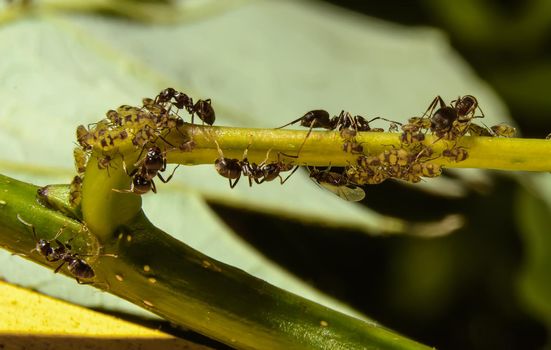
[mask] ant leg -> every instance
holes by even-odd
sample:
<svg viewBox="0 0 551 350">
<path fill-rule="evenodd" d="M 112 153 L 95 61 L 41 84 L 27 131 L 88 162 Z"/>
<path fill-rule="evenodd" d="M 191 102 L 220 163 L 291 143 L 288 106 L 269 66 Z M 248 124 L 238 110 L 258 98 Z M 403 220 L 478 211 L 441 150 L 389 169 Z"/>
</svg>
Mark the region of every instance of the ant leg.
<svg viewBox="0 0 551 350">
<path fill-rule="evenodd" d="M 162 136 L 160 135 L 158 135 L 158 139 L 159 138 L 167 144 L 172 147 L 174 148 L 176 147 L 172 144 Z"/>
<path fill-rule="evenodd" d="M 283 185 L 294 173 L 298 170 L 299 166 L 295 166 L 294 168 L 288 176 L 284 179 L 279 175 L 281 185 Z"/>
<path fill-rule="evenodd" d="M 227 179 L 229 180 L 230 188 L 233 189 L 237 184 L 241 176 L 237 177 L 233 183 L 233 185 L 231 179 Z"/>
<path fill-rule="evenodd" d="M 285 156 L 292 158 L 298 158 L 301 151 L 306 141 L 310 135 L 312 131 L 312 130 L 315 126 L 316 122 L 316 120 L 313 120 L 305 137 L 302 143 L 297 152 L 297 155 L 295 156 L 289 155 L 285 153 L 280 153 L 283 154 Z"/>
<path fill-rule="evenodd" d="M 39 242 L 38 241 L 38 240 L 35 228 L 33 224 L 27 222 L 21 217 L 19 213 L 16 215 L 18 220 L 23 224 L 31 228 L 35 241 Z M 31 252 L 37 249 L 35 247 Z"/>
<path fill-rule="evenodd" d="M 172 178 L 176 170 L 180 165 L 179 163 L 173 170 L 169 177 L 165 180 L 160 173 L 157 173 L 157 175 L 162 182 L 164 183 L 168 183 Z"/>
<path fill-rule="evenodd" d="M 375 117 L 370 120 L 368 120 L 368 124 L 376 120 L 382 120 L 402 126 L 403 124 L 400 122 L 395 121 L 391 120 L 381 117 Z"/>
<path fill-rule="evenodd" d="M 271 148 L 267 151 L 265 159 L 257 166 L 261 167 L 264 166 L 267 162 L 269 158 L 269 155 L 272 149 Z"/>
<path fill-rule="evenodd" d="M 301 116 L 303 117 L 297 118 L 297 119 L 282 126 L 275 128 L 273 129 L 280 129 L 285 127 L 296 123 L 302 120 L 306 116 Z"/>
<path fill-rule="evenodd" d="M 427 113 L 428 113 L 428 117 L 429 119 L 432 115 L 432 114 L 438 103 L 440 104 L 440 108 L 442 108 L 446 106 L 446 105 L 442 98 L 439 95 L 435 97 L 435 98 L 431 103 L 427 109 L 423 114 L 421 118 L 423 118 L 427 117 Z"/>
<path fill-rule="evenodd" d="M 141 159 L 142 156 L 145 149 L 147 145 L 147 141 L 142 147 L 142 148 L 137 158 L 135 164 L 134 162 L 134 167 L 139 167 L 145 160 L 145 158 Z M 123 159 L 123 168 L 126 170 L 124 159 L 124 156 Z M 127 173 L 128 175 L 128 172 Z"/>
<path fill-rule="evenodd" d="M 65 262 L 64 260 L 54 271 L 54 273 L 58 273 L 60 269 L 64 266 Z"/>
<path fill-rule="evenodd" d="M 220 147 L 218 142 L 216 141 L 218 140 L 214 140 L 215 144 L 216 144 L 219 155 L 221 159 L 224 159 L 225 158 L 222 150 Z"/>
<path fill-rule="evenodd" d="M 153 180 L 151 180 L 151 190 L 154 192 L 152 193 L 157 193 L 156 186 Z"/>
<path fill-rule="evenodd" d="M 133 193 L 137 195 L 139 194 L 137 194 L 131 189 L 124 190 L 116 189 L 113 188 L 112 191 L 119 193 Z"/>
<path fill-rule="evenodd" d="M 95 282 L 90 281 L 86 282 L 85 280 L 84 282 L 82 281 L 77 277 L 75 277 L 76 280 L 78 284 L 83 285 L 95 284 L 93 283 Z"/>
</svg>

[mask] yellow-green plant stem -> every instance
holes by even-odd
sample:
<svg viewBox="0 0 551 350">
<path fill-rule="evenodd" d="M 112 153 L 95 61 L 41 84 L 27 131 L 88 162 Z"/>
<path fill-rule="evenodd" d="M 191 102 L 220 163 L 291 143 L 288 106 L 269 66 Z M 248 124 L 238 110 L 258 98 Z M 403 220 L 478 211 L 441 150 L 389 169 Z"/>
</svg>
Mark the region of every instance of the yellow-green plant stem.
<svg viewBox="0 0 551 350">
<path fill-rule="evenodd" d="M 337 312 L 275 287 L 240 270 L 205 256 L 153 226 L 140 211 L 127 224 L 119 226 L 110 238 L 103 237 L 101 244 L 101 253 L 116 253 L 116 257 L 97 254 L 89 261 L 95 272 L 93 285 L 137 304 L 179 325 L 187 327 L 240 349 L 430 349 L 371 322 L 364 321 Z M 85 248 L 82 254 L 92 254 L 97 245 L 94 235 L 85 229 L 83 225 L 37 202 L 37 187 L 0 175 L 0 245 L 35 262 L 55 268 L 60 262 L 48 263 L 37 251 L 32 252 L 36 242 L 31 230 L 17 219 L 18 215 L 34 225 L 39 238 L 53 239 L 60 227 L 66 228 L 61 241 L 74 237 L 80 238 L 70 242 L 74 249 Z M 59 272 L 70 275 L 65 267 Z M 94 196 L 93 192 L 84 195 Z"/>
<path fill-rule="evenodd" d="M 172 151 L 168 153 L 168 161 L 172 163 L 191 164 L 212 164 L 219 157 L 214 139 L 218 142 L 226 157 L 241 159 L 244 149 L 249 146 L 249 160 L 259 162 L 265 159 L 267 153 L 270 149 L 270 159 L 275 160 L 279 152 L 291 155 L 296 155 L 308 132 L 307 130 L 258 129 L 186 125 L 186 131 L 191 134 L 197 147 L 191 152 Z M 474 168 L 519 171 L 551 171 L 551 140 L 535 139 L 465 136 L 458 142 L 439 140 L 428 134 L 424 143 L 432 147 L 436 154 L 454 146 L 466 148 L 470 156 L 463 162 L 451 162 L 441 156 L 431 161 L 452 168 Z M 284 157 L 284 160 L 293 162 L 300 165 L 323 166 L 343 166 L 354 163 L 358 155 L 344 152 L 342 148 L 343 141 L 338 132 L 328 131 L 312 131 L 304 145 L 297 159 Z M 375 155 L 385 149 L 402 147 L 398 133 L 360 132 L 356 137 L 356 141 L 363 145 L 365 154 Z M 181 136 L 176 132 L 171 132 L 167 139 L 175 145 L 182 141 Z"/>
</svg>

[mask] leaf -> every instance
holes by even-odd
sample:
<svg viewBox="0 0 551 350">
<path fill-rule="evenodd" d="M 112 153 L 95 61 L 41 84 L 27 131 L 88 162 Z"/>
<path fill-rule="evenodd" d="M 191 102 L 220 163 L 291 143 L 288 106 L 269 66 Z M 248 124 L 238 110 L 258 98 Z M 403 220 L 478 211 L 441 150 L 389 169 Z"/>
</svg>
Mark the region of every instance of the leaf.
<svg viewBox="0 0 551 350">
<path fill-rule="evenodd" d="M 551 225 L 549 218 L 551 210 L 551 179 L 549 174 L 532 175 L 529 181 L 525 181 L 526 187 L 520 190 L 517 205 L 518 220 L 524 245 L 525 256 L 522 268 L 519 275 L 519 289 L 526 305 L 531 312 L 541 319 L 545 321 L 548 329 L 551 325 L 551 301 L 549 297 L 551 293 L 551 277 L 549 273 L 551 266 Z"/>
<path fill-rule="evenodd" d="M 151 97 L 163 88 L 173 86 L 197 98 L 212 98 L 218 117 L 217 124 L 256 127 L 280 126 L 314 108 L 323 108 L 335 114 L 344 108 L 354 113 L 401 120 L 422 113 L 437 93 L 449 100 L 466 93 L 477 96 L 490 124 L 505 121 L 506 109 L 486 86 L 477 80 L 470 68 L 451 50 L 444 37 L 434 30 L 403 28 L 310 2 L 272 2 L 250 1 L 247 5 L 224 11 L 202 11 L 199 5 L 194 20 L 168 26 L 152 26 L 93 15 L 37 12 L 37 16 L 10 23 L 0 29 L 0 51 L 5 53 L 0 63 L 0 93 L 3 99 L 0 109 L 0 165 L 4 173 L 41 184 L 70 181 L 75 125 L 97 122 L 110 109 L 123 104 L 139 104 L 143 96 Z M 162 186 L 158 195 L 145 197 L 147 213 L 151 220 L 169 232 L 182 234 L 181 239 L 202 251 L 280 286 L 336 308 L 340 306 L 270 263 L 223 225 L 205 204 L 205 198 L 297 219 L 358 228 L 373 234 L 403 232 L 408 226 L 407 222 L 377 214 L 366 207 L 346 202 L 318 188 L 303 174 L 297 174 L 282 187 L 276 184 L 248 188 L 244 183 L 233 190 L 208 166 L 198 166 L 179 171 L 169 186 Z M 3 254 L 2 276 L 10 281 L 23 284 L 91 306 L 115 307 L 113 298 L 79 287 L 75 293 L 74 282 L 21 264 L 18 258 Z M 123 306 L 116 306 L 129 312 L 138 312 Z"/>
</svg>

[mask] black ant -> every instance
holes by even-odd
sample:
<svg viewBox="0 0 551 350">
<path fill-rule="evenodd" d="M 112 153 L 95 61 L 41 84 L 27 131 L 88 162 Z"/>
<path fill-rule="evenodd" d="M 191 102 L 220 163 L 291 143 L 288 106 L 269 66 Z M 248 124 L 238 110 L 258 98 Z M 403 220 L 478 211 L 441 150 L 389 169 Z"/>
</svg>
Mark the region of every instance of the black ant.
<svg viewBox="0 0 551 350">
<path fill-rule="evenodd" d="M 223 153 L 217 141 L 215 140 L 218 150 L 220 157 L 216 159 L 214 163 L 216 171 L 222 176 L 228 178 L 230 186 L 230 188 L 234 188 L 238 182 L 241 176 L 242 172 L 242 164 L 239 159 L 231 158 L 226 158 Z M 233 184 L 231 180 L 235 180 Z"/>
<path fill-rule="evenodd" d="M 319 185 L 336 195 L 348 201 L 360 201 L 365 198 L 365 191 L 361 188 L 350 182 L 346 174 L 330 171 L 330 168 L 324 170 L 320 170 L 314 167 L 307 167 L 310 173 L 310 177 Z"/>
<path fill-rule="evenodd" d="M 341 130 L 347 128 L 352 128 L 357 131 L 371 131 L 370 123 L 376 120 L 380 119 L 392 122 L 384 118 L 378 117 L 372 118 L 371 120 L 367 120 L 363 117 L 358 115 L 354 116 L 350 115 L 350 113 L 343 111 L 337 116 L 331 118 L 328 112 L 324 110 L 313 110 L 306 113 L 301 117 L 277 128 L 278 129 L 300 122 L 301 126 L 310 128 L 310 130 L 314 128 L 323 128 L 329 130 Z"/>
<path fill-rule="evenodd" d="M 475 97 L 471 95 L 466 95 L 451 102 L 449 107 L 439 95 L 432 101 L 424 115 L 429 115 L 431 123 L 430 128 L 433 133 L 440 138 L 445 137 L 449 139 L 455 139 L 464 135 L 469 130 L 469 126 L 473 118 L 483 118 L 484 114 L 480 108 Z M 480 110 L 481 116 L 474 116 L 476 109 Z M 440 108 L 433 113 L 433 111 L 439 104 Z"/>
<path fill-rule="evenodd" d="M 347 141 L 354 137 L 356 132 L 371 131 L 385 131 L 379 128 L 373 129 L 370 125 L 371 122 L 381 119 L 393 123 L 397 123 L 381 117 L 376 117 L 368 120 L 363 117 L 358 115 L 354 116 L 344 110 L 337 116 L 331 118 L 328 112 L 324 110 L 313 110 L 308 112 L 301 117 L 275 129 L 279 129 L 300 122 L 300 125 L 309 128 L 309 130 L 304 140 L 299 149 L 298 154 L 301 151 L 313 128 L 321 128 L 329 130 L 337 130 L 341 132 L 341 136 Z M 347 142 L 347 144 L 343 145 L 343 150 L 346 151 L 350 150 L 360 153 L 364 150 L 361 146 Z M 293 156 L 285 155 L 291 157 L 296 158 L 299 156 Z"/>
<path fill-rule="evenodd" d="M 213 125 L 215 121 L 215 112 L 211 104 L 211 99 L 199 100 L 194 104 L 193 99 L 186 94 L 170 87 L 161 91 L 154 100 L 155 103 L 170 103 L 179 109 L 185 108 L 192 116 L 192 125 L 194 121 L 193 119 L 195 114 L 205 123 L 209 125 Z"/>
<path fill-rule="evenodd" d="M 17 217 L 20 222 L 25 225 L 31 227 L 36 242 L 36 246 L 31 251 L 36 251 L 45 258 L 46 261 L 50 262 L 63 261 L 54 271 L 56 274 L 66 263 L 68 271 L 75 277 L 78 284 L 88 284 L 88 282 L 83 282 L 79 279 L 89 279 L 94 277 L 95 275 L 93 268 L 76 254 L 71 252 L 72 247 L 69 244 L 69 242 L 63 243 L 57 239 L 63 230 L 63 228 L 60 229 L 53 240 L 38 239 L 34 225 L 31 224 L 22 219 L 18 213 Z M 52 247 L 51 241 L 55 241 L 57 245 L 56 249 Z"/>
<path fill-rule="evenodd" d="M 250 187 L 253 181 L 258 184 L 272 181 L 279 177 L 282 186 L 298 168 L 298 166 L 292 166 L 281 161 L 278 153 L 278 160 L 275 162 L 267 163 L 270 151 L 268 151 L 265 159 L 259 164 L 249 162 L 247 155 L 249 146 L 246 148 L 243 155 L 242 160 L 231 158 L 226 158 L 223 153 L 217 141 L 215 141 L 220 157 L 215 160 L 215 167 L 218 173 L 229 180 L 230 188 L 234 188 L 242 175 L 248 177 Z M 279 173 L 292 170 L 293 170 L 284 180 Z"/>
<path fill-rule="evenodd" d="M 113 189 L 113 191 L 121 193 L 133 193 L 139 195 L 145 194 L 151 190 L 155 193 L 157 193 L 156 187 L 153 178 L 158 177 L 164 184 L 170 181 L 179 165 L 175 167 L 169 177 L 166 180 L 160 173 L 166 171 L 166 150 L 164 153 L 158 146 L 154 145 L 148 149 L 146 154 L 143 159 L 134 164 L 136 168 L 129 173 L 123 160 L 123 167 L 132 180 L 131 188 L 127 190 L 123 190 Z"/>
</svg>

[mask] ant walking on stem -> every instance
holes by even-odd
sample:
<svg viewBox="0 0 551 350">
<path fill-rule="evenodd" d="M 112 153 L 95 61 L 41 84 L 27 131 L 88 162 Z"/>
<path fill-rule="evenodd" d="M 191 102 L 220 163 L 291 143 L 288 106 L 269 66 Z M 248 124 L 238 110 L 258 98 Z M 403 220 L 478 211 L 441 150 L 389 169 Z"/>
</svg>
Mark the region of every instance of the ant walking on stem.
<svg viewBox="0 0 551 350">
<path fill-rule="evenodd" d="M 63 228 L 60 229 L 52 240 L 38 239 L 38 237 L 34 225 L 23 220 L 19 214 L 17 214 L 17 219 L 23 224 L 31 228 L 37 245 L 30 252 L 36 251 L 49 262 L 53 262 L 62 261 L 60 265 L 54 270 L 54 273 L 59 272 L 64 265 L 67 264 L 67 269 L 75 278 L 78 284 L 88 284 L 92 282 L 84 282 L 80 279 L 90 279 L 96 276 L 92 267 L 87 262 L 80 258 L 80 255 L 72 252 L 72 248 L 69 242 L 63 243 L 57 239 L 62 232 Z M 54 248 L 51 243 L 53 240 L 56 244 L 58 246 Z"/>
<path fill-rule="evenodd" d="M 260 164 L 253 163 L 248 160 L 248 151 L 250 144 L 245 150 L 243 154 L 242 160 L 234 158 L 226 158 L 217 141 L 215 141 L 218 150 L 219 156 L 215 161 L 215 168 L 218 173 L 229 180 L 230 188 L 234 188 L 237 184 L 242 175 L 248 177 L 250 187 L 253 181 L 258 184 L 272 181 L 279 178 L 282 185 L 291 177 L 298 168 L 298 166 L 294 166 L 283 162 L 280 158 L 280 153 L 278 153 L 278 160 L 274 162 L 268 162 L 270 150 L 267 152 L 266 157 Z M 284 179 L 281 177 L 280 172 L 293 171 Z"/>
</svg>

